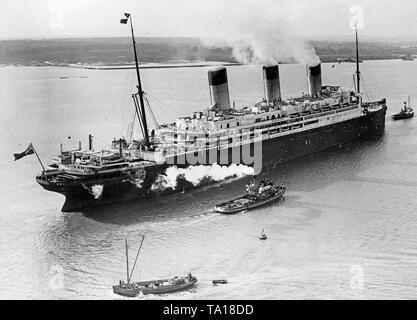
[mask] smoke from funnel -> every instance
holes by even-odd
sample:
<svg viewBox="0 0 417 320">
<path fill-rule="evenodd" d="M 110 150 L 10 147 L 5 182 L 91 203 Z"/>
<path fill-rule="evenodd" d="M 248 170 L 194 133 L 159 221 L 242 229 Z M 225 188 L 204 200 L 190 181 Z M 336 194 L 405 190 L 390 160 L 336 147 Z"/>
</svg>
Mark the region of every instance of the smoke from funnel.
<svg viewBox="0 0 417 320">
<path fill-rule="evenodd" d="M 231 43 L 233 51 L 233 55 L 238 62 L 246 64 L 267 64 L 290 63 L 314 64 L 320 62 L 319 58 L 316 54 L 314 49 L 305 41 L 301 39 L 273 36 L 271 35 L 256 35 L 252 38 L 248 38 L 244 40 L 239 40 Z"/>
<path fill-rule="evenodd" d="M 320 60 L 314 49 L 306 39 L 302 35 L 306 34 L 309 30 L 302 30 L 300 25 L 306 25 L 298 23 L 295 17 L 304 9 L 298 6 L 291 1 L 261 0 L 247 3 L 244 9 L 240 9 L 238 2 L 234 6 L 229 2 L 237 2 L 235 1 L 224 1 L 223 10 L 228 10 L 227 21 L 233 21 L 233 24 L 227 25 L 227 29 L 221 30 L 221 39 L 202 39 L 205 45 L 218 48 L 227 46 L 232 48 L 233 57 L 239 62 L 245 64 L 259 64 L 266 65 L 282 63 L 318 64 Z"/>
</svg>

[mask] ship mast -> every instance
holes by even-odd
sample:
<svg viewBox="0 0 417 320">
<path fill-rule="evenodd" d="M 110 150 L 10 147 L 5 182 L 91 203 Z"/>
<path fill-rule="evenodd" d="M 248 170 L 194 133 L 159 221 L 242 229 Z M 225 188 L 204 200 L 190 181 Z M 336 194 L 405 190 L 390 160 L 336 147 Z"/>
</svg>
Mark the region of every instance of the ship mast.
<svg viewBox="0 0 417 320">
<path fill-rule="evenodd" d="M 142 131 L 145 141 L 146 146 L 150 146 L 150 143 L 147 125 L 146 114 L 145 115 L 144 93 L 142 87 L 141 79 L 140 75 L 138 57 L 136 46 L 136 42 L 135 40 L 133 26 L 132 17 L 130 13 L 125 13 L 126 19 L 122 19 L 120 22 L 125 25 L 129 19 L 130 23 L 134 54 L 135 60 L 135 65 L 137 77 L 138 84 L 137 86 L 138 90 L 137 94 L 133 95 L 133 98 L 139 122 L 141 125 Z M 138 112 L 137 107 L 137 96 L 139 96 L 139 100 L 140 112 Z"/>
<path fill-rule="evenodd" d="M 357 25 L 355 29 L 356 39 L 356 69 L 357 87 L 357 92 L 359 95 L 360 91 L 360 76 L 359 59 L 359 54 L 358 37 L 358 30 Z"/>
<path fill-rule="evenodd" d="M 125 238 L 125 244 L 126 254 L 126 258 L 127 274 L 127 283 L 128 285 L 130 281 L 129 272 L 129 268 L 128 253 L 128 245 L 127 238 Z"/>
<path fill-rule="evenodd" d="M 136 264 L 139 256 L 145 236 L 143 234 L 142 237 L 140 245 L 134 262 L 129 278 L 132 279 L 133 273 L 135 269 Z"/>
</svg>

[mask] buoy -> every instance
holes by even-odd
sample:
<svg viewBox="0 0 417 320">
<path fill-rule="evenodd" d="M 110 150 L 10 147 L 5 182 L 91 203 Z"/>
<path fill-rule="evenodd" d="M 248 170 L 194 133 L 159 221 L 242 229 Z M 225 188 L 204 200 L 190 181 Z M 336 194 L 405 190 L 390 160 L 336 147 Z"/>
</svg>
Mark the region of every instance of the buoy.
<svg viewBox="0 0 417 320">
<path fill-rule="evenodd" d="M 258 238 L 261 240 L 266 240 L 267 238 L 266 233 L 265 235 L 264 229 L 262 229 L 261 236 Z"/>
</svg>

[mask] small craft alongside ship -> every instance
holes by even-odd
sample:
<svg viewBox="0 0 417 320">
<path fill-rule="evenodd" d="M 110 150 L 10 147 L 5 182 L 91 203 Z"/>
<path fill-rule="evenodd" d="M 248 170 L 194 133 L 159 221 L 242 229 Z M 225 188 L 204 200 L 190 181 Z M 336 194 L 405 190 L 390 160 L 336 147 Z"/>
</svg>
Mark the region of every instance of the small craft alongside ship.
<svg viewBox="0 0 417 320">
<path fill-rule="evenodd" d="M 232 214 L 252 209 L 269 204 L 282 198 L 286 190 L 286 186 L 274 186 L 273 182 L 269 180 L 262 180 L 258 183 L 253 182 L 246 186 L 246 190 L 247 194 L 239 198 L 216 205 L 214 208 L 215 211 L 224 214 Z"/>
<path fill-rule="evenodd" d="M 410 106 L 410 97 L 408 97 L 408 105 L 407 102 L 404 102 L 404 106 L 400 112 L 396 114 L 395 113 L 392 117 L 393 120 L 399 120 L 406 119 L 414 117 L 414 112 L 412 108 Z"/>
<path fill-rule="evenodd" d="M 113 285 L 113 292 L 119 295 L 129 297 L 135 297 L 141 294 L 163 294 L 181 291 L 183 291 L 193 286 L 197 282 L 197 278 L 190 273 L 188 275 L 181 277 L 175 277 L 167 279 L 156 280 L 137 282 L 131 282 L 132 277 L 139 255 L 144 239 L 143 235 L 135 260 L 132 270 L 129 272 L 128 247 L 127 238 L 125 242 L 126 248 L 127 281 L 127 282 L 120 280 L 118 285 Z"/>
<path fill-rule="evenodd" d="M 401 59 L 405 61 L 414 61 L 414 56 L 407 55 L 409 56 L 403 56 Z"/>
<path fill-rule="evenodd" d="M 220 279 L 216 280 L 212 280 L 213 285 L 222 284 L 227 284 L 228 282 L 227 280 L 223 279 Z"/>
</svg>

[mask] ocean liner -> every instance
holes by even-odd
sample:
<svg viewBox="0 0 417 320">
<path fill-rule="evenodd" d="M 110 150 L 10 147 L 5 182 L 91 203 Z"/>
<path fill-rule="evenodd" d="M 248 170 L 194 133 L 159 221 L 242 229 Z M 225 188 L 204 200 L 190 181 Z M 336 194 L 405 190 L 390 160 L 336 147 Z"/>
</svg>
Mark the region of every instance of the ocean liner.
<svg viewBox="0 0 417 320">
<path fill-rule="evenodd" d="M 62 211 L 79 211 L 89 207 L 133 199 L 143 199 L 196 187 L 212 180 L 209 176 L 190 182 L 184 172 L 192 167 L 201 166 L 248 166 L 258 171 L 265 167 L 345 144 L 356 139 L 384 134 L 386 106 L 386 100 L 364 102 L 360 91 L 359 51 L 356 31 L 357 63 L 355 91 L 332 85 L 322 85 L 321 64 L 307 66 L 307 73 L 309 92 L 296 98 L 286 99 L 281 96 L 279 65 L 268 65 L 263 67 L 264 90 L 265 96 L 260 102 L 252 106 L 239 109 L 230 104 L 226 67 L 220 67 L 208 72 L 211 101 L 210 107 L 194 112 L 191 116 L 178 118 L 175 123 L 161 125 L 151 131 L 147 126 L 147 113 L 153 115 L 142 88 L 137 52 L 131 15 L 125 14 L 126 18 L 120 22 L 125 23 L 130 19 L 131 32 L 138 85 L 138 91 L 132 95 L 135 114 L 142 133 L 143 139 L 133 139 L 131 133 L 124 139 L 114 140 L 108 150 L 94 151 L 91 135 L 88 149 L 62 151 L 36 179 L 44 189 L 63 194 L 66 198 Z M 128 128 L 133 132 L 133 122 Z"/>
</svg>

